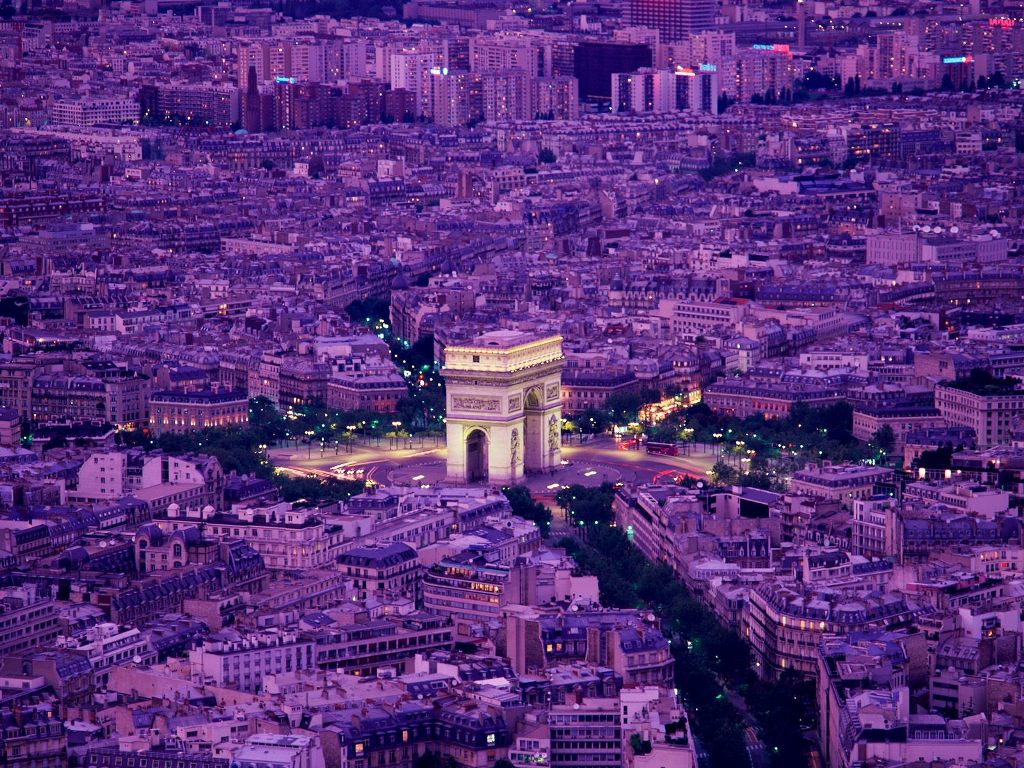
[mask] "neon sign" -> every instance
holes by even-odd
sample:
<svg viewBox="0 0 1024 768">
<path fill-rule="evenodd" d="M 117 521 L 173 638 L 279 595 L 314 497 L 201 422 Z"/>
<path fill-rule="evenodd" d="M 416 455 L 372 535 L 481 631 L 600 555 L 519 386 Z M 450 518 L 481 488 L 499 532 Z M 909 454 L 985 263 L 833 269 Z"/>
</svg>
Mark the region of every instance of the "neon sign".
<svg viewBox="0 0 1024 768">
<path fill-rule="evenodd" d="M 944 57 L 942 60 L 943 64 L 962 64 L 969 63 L 973 62 L 973 57 L 970 55 L 963 56 L 949 57 Z"/>
<path fill-rule="evenodd" d="M 717 72 L 717 66 L 713 64 L 703 63 L 699 65 L 700 71 L 705 72 Z"/>
<path fill-rule="evenodd" d="M 1012 29 L 1015 25 L 1015 20 L 1007 17 L 996 17 L 994 18 L 990 18 L 988 23 L 990 27 L 995 27 L 1005 29 Z"/>
<path fill-rule="evenodd" d="M 757 43 L 752 45 L 752 49 L 756 50 L 767 51 L 778 53 L 790 53 L 791 49 L 789 44 L 780 43 L 776 44 Z"/>
</svg>

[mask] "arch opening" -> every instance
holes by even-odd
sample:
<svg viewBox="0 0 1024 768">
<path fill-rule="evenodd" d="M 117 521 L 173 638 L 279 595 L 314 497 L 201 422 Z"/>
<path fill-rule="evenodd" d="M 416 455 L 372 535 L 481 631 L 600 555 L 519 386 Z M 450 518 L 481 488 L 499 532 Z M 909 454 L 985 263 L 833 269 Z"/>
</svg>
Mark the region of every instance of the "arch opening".
<svg viewBox="0 0 1024 768">
<path fill-rule="evenodd" d="M 487 437 L 485 432 L 480 429 L 474 429 L 466 436 L 466 479 L 470 482 L 486 481 L 488 477 Z"/>
</svg>

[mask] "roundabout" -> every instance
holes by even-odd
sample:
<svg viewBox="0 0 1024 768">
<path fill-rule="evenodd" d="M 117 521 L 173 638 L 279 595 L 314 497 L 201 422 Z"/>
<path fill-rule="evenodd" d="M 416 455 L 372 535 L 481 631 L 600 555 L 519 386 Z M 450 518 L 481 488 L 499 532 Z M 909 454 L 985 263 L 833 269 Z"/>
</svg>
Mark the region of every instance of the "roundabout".
<svg viewBox="0 0 1024 768">
<path fill-rule="evenodd" d="M 704 478 L 716 459 L 714 453 L 702 453 L 685 456 L 669 456 L 634 450 L 621 450 L 613 438 L 601 436 L 583 445 L 562 445 L 560 464 L 543 471 L 528 473 L 520 482 L 536 496 L 553 495 L 560 487 L 572 485 L 598 486 L 605 482 L 631 484 L 672 483 L 677 475 Z M 447 449 L 443 446 L 423 448 L 394 448 L 357 444 L 351 452 L 313 451 L 283 447 L 269 449 L 269 457 L 279 471 L 300 475 L 327 476 L 349 479 L 364 479 L 380 485 L 394 485 L 411 487 L 464 486 L 466 482 L 452 481 L 447 477 Z M 504 483 L 469 483 L 499 486 Z"/>
</svg>

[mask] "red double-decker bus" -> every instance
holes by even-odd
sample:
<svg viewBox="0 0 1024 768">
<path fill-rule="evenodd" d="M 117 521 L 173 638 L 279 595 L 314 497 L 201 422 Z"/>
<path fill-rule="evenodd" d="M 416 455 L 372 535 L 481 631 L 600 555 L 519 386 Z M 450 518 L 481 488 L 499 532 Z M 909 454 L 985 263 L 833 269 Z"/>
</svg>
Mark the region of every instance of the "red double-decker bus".
<svg viewBox="0 0 1024 768">
<path fill-rule="evenodd" d="M 659 454 L 664 455 L 677 456 L 679 452 L 678 445 L 670 443 L 646 442 L 646 451 L 651 454 Z"/>
</svg>

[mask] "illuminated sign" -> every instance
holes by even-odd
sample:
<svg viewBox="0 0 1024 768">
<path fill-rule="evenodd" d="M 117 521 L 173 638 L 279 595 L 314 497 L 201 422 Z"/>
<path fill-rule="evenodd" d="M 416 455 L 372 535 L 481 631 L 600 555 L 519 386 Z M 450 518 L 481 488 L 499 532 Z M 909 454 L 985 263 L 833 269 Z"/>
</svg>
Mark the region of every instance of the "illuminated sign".
<svg viewBox="0 0 1024 768">
<path fill-rule="evenodd" d="M 942 60 L 943 64 L 961 64 L 970 63 L 973 61 L 973 57 L 969 55 L 964 56 L 948 57 L 944 57 Z"/>
<path fill-rule="evenodd" d="M 434 67 L 430 69 L 430 74 L 433 75 L 447 76 L 449 71 L 447 67 Z"/>
<path fill-rule="evenodd" d="M 688 67 L 676 66 L 676 75 L 690 77 L 695 77 L 695 73 L 693 69 Z"/>
<path fill-rule="evenodd" d="M 713 64 L 703 63 L 699 65 L 700 71 L 707 72 L 717 72 L 717 66 Z"/>
<path fill-rule="evenodd" d="M 1005 29 L 1012 29 L 1015 24 L 1015 19 L 1004 17 L 989 18 L 989 26 Z"/>
<path fill-rule="evenodd" d="M 754 50 L 768 51 L 778 53 L 790 53 L 790 48 L 789 44 L 772 44 L 759 43 L 751 45 Z"/>
<path fill-rule="evenodd" d="M 275 83 L 290 84 L 295 84 L 297 78 L 291 77 L 279 76 L 275 78 Z"/>
</svg>

